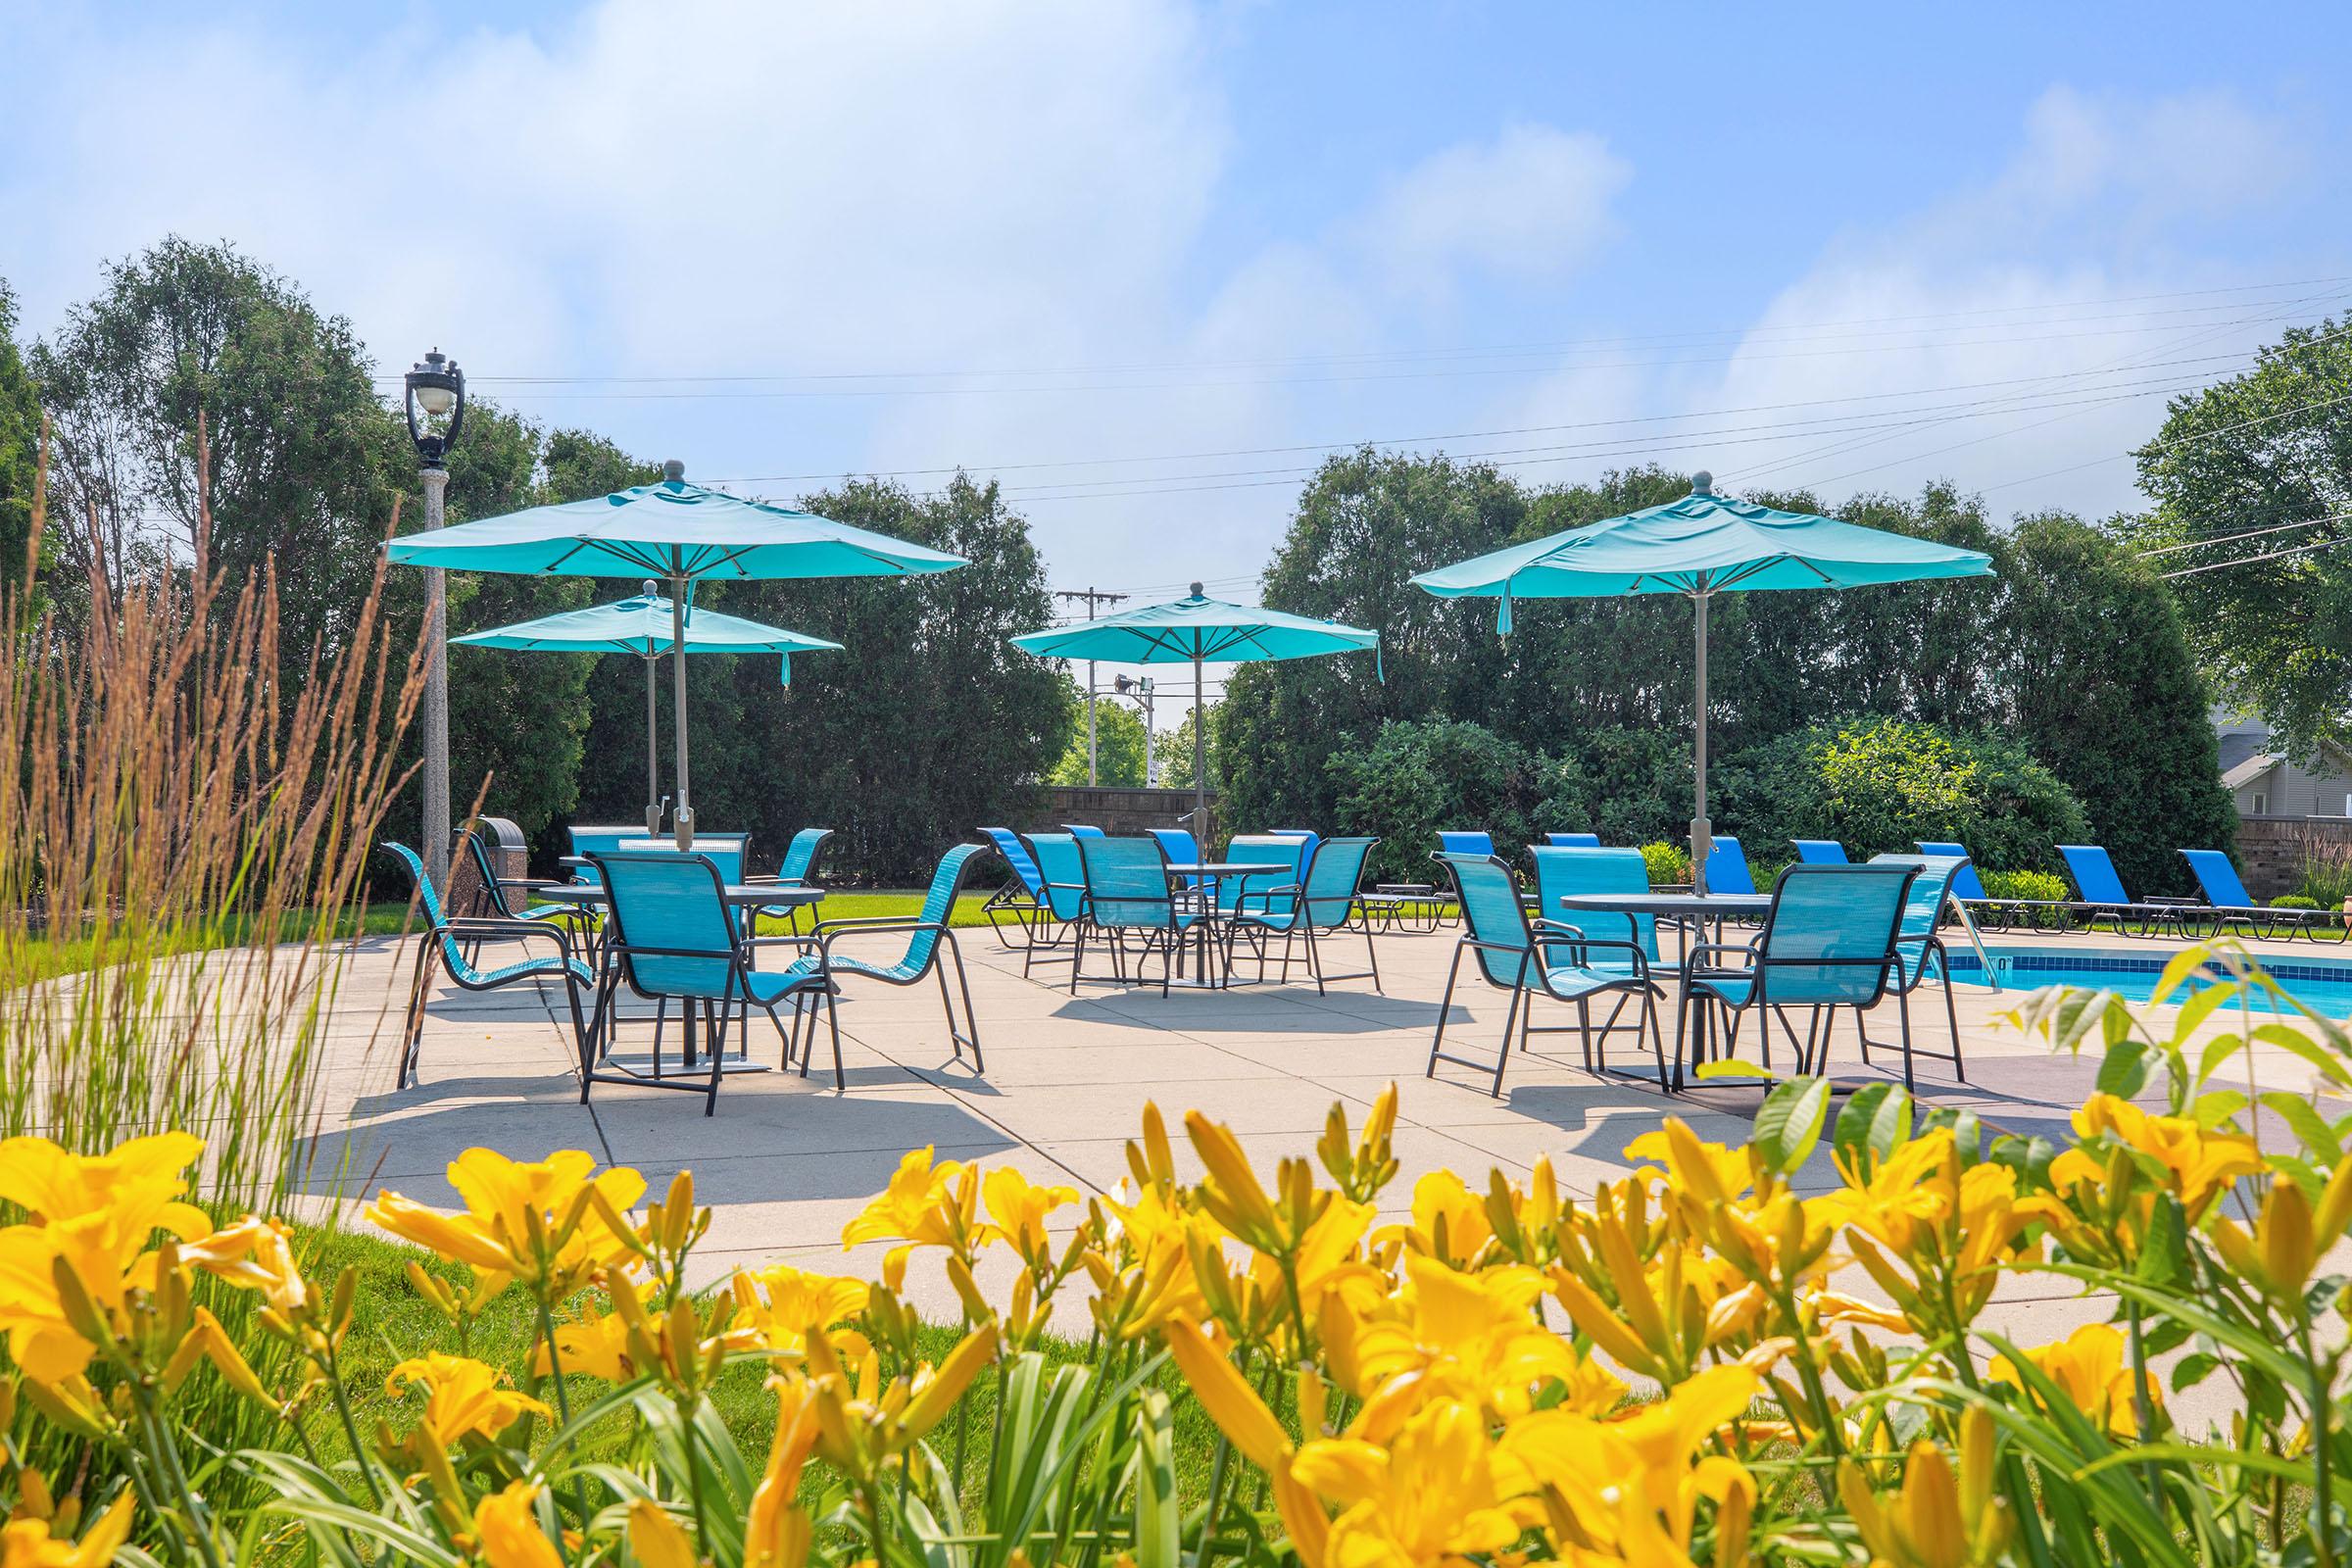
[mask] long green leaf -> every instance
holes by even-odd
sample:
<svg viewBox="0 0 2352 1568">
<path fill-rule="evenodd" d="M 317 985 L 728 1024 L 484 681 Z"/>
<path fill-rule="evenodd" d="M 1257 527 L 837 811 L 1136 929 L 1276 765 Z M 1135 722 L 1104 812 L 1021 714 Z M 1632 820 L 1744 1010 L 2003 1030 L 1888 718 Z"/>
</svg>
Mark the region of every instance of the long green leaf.
<svg viewBox="0 0 2352 1568">
<path fill-rule="evenodd" d="M 1147 1389 L 1141 1394 L 1137 1415 L 1136 1514 L 1134 1552 L 1137 1568 L 1180 1568 L 1181 1504 L 1178 1496 L 1174 1450 L 1174 1426 L 1171 1402 L 1162 1390 Z"/>
</svg>

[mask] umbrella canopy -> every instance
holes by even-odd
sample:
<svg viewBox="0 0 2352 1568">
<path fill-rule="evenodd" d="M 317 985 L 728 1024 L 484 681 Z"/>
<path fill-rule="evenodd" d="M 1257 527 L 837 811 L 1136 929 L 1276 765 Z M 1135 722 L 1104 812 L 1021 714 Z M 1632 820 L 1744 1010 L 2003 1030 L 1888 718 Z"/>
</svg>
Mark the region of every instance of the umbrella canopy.
<svg viewBox="0 0 2352 1568">
<path fill-rule="evenodd" d="M 1435 596 L 1499 598 L 1498 630 L 1510 632 L 1513 600 L 1671 593 L 1691 597 L 1695 606 L 1696 671 L 1694 815 L 1691 826 L 1694 876 L 1702 893 L 1710 834 L 1706 810 L 1706 633 L 1708 602 L 1721 592 L 1811 588 L 1838 589 L 1916 580 L 1990 576 L 1989 556 L 1814 514 L 1790 513 L 1712 494 L 1710 473 L 1695 473 L 1690 496 L 1416 575 L 1410 580 Z"/>
<path fill-rule="evenodd" d="M 1189 597 L 1062 627 L 1013 636 L 1013 645 L 1039 656 L 1140 663 L 1192 662 L 1196 673 L 1195 760 L 1197 828 L 1205 835 L 1205 733 L 1201 666 L 1206 662 L 1264 662 L 1379 649 L 1379 633 L 1259 607 L 1238 606 L 1205 597 L 1200 583 L 1194 582 Z"/>
<path fill-rule="evenodd" d="M 663 480 L 590 500 L 547 506 L 395 539 L 387 548 L 393 564 L 505 573 L 663 577 L 670 585 L 673 643 L 685 644 L 690 584 L 704 580 L 906 575 L 949 570 L 966 564 L 962 558 L 808 514 L 686 483 L 681 463 L 665 463 Z M 676 725 L 677 837 L 681 848 L 691 848 L 693 830 L 686 725 Z M 684 664 L 674 665 L 674 700 L 682 714 L 685 696 Z"/>
<path fill-rule="evenodd" d="M 659 794 L 655 664 L 662 655 L 680 645 L 688 653 L 781 654 L 783 679 L 788 685 L 792 654 L 841 650 L 842 645 L 706 609 L 686 608 L 683 644 L 674 642 L 676 607 L 649 579 L 639 595 L 613 603 L 558 613 L 449 639 L 453 644 L 519 650 L 632 654 L 646 663 L 648 737 L 648 834 L 658 833 L 662 802 Z"/>
</svg>

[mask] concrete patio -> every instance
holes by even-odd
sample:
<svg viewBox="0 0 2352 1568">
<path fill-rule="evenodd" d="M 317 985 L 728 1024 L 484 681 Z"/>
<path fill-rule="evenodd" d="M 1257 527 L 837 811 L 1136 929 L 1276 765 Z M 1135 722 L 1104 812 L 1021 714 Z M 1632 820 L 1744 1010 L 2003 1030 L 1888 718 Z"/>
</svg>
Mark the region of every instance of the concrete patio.
<svg viewBox="0 0 2352 1568">
<path fill-rule="evenodd" d="M 1357 1121 L 1388 1082 L 1401 1089 L 1396 1151 L 1403 1168 L 1386 1198 L 1400 1215 L 1421 1173 L 1449 1167 L 1480 1189 L 1492 1167 L 1521 1178 L 1544 1154 L 1574 1194 L 1623 1174 L 1628 1144 L 1678 1113 L 1709 1140 L 1744 1142 L 1760 1088 L 1720 1082 L 1676 1097 L 1584 1072 L 1574 1035 L 1537 1036 L 1536 1052 L 1513 1057 L 1499 1098 L 1481 1074 L 1453 1066 L 1423 1076 L 1455 933 L 1377 937 L 1384 992 L 1361 980 L 1335 983 L 1325 997 L 1303 982 L 1170 994 L 1087 979 L 1071 997 L 1064 967 L 1022 978 L 1020 959 L 984 931 L 959 932 L 986 1052 L 985 1075 L 950 1054 L 936 986 L 904 990 L 852 981 L 841 1007 L 848 1088 L 835 1092 L 823 1045 L 812 1076 L 774 1072 L 730 1076 L 710 1119 L 698 1096 L 604 1085 L 581 1106 L 561 1002 L 520 989 L 483 997 L 437 986 L 427 1013 L 418 1085 L 391 1088 L 407 950 L 386 939 L 357 949 L 336 1021 L 324 1118 L 305 1191 L 324 1202 L 395 1189 L 426 1202 L 454 1202 L 441 1172 L 464 1150 L 481 1144 L 523 1158 L 569 1147 L 641 1170 L 657 1190 L 685 1165 L 717 1217 L 701 1259 L 706 1273 L 780 1260 L 833 1271 L 874 1268 L 880 1246 L 843 1252 L 840 1231 L 911 1148 L 934 1145 L 943 1158 L 1013 1163 L 1032 1178 L 1102 1193 L 1117 1183 L 1146 1102 L 1157 1102 L 1172 1128 L 1194 1107 L 1232 1127 L 1268 1171 L 1282 1154 L 1308 1154 L 1335 1100 Z M 2095 1063 L 2059 1056 L 1997 1019 L 2023 996 L 1963 986 L 1956 994 L 1969 1082 L 1933 1061 L 1919 1067 L 1923 1099 L 1967 1106 L 2002 1130 L 2063 1136 L 2070 1111 L 2090 1091 Z M 1447 1043 L 1483 1053 L 1499 1036 L 1504 995 L 1467 983 L 1457 993 Z M 2053 1278 L 2030 1296 L 2069 1321 L 2098 1310 Z M 1933 1049 L 1946 1036 L 1940 998 L 1931 989 L 1915 999 L 1914 1030 Z M 2307 1089 L 2310 1070 L 2282 1054 L 2265 1053 L 2263 1088 Z M 1845 1023 L 1832 1052 L 1834 1076 L 1867 1077 Z M 953 1311 L 943 1279 L 918 1267 L 914 1284 L 925 1304 Z M 751 1052 L 773 1063 L 781 1044 L 763 1016 L 754 1015 Z M 1826 1153 L 1817 1153 L 1801 1180 L 1817 1188 L 1835 1181 Z M 2075 938 L 2084 947 L 2161 952 L 2155 943 Z M 1342 943 L 1334 966 L 1360 966 L 1362 941 Z M 1635 1062 L 1630 1037 L 1613 1036 L 1612 1060 Z M 1874 1016 L 1874 1034 L 1892 1035 L 1892 1004 Z M 650 1021 L 624 1022 L 624 1041 L 645 1042 Z M 1539 1022 L 1568 1022 L 1571 1009 L 1552 1004 Z"/>
</svg>

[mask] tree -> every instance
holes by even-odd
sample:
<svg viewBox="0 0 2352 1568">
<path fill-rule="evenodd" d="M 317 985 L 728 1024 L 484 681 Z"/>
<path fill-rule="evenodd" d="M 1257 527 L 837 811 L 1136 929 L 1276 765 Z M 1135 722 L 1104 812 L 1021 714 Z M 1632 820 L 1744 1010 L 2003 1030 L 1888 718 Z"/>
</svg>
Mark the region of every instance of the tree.
<svg viewBox="0 0 2352 1568">
<path fill-rule="evenodd" d="M 2352 317 L 2290 330 L 2246 372 L 2174 399 L 2159 434 L 2137 454 L 2139 482 L 2154 511 L 2122 526 L 2138 549 L 2172 548 L 2164 569 L 2250 562 L 2172 579 L 2187 640 L 2223 698 L 2264 717 L 2296 759 L 2311 760 L 2322 741 L 2352 745 L 2352 560 L 2334 548 L 2306 548 L 2347 537 L 2344 515 L 2352 504 Z"/>
<path fill-rule="evenodd" d="M 1155 740 L 1155 757 L 1162 788 L 1193 789 L 1196 782 L 1195 754 L 1196 719 L 1188 705 L 1181 722 Z M 1222 720 L 1229 705 L 1217 700 L 1206 705 L 1208 790 L 1221 796 L 1224 789 L 1225 741 Z"/>
<path fill-rule="evenodd" d="M 23 581 L 41 436 L 41 416 L 37 388 L 14 338 L 18 313 L 14 294 L 4 281 L 0 281 L 0 583 Z"/>
<path fill-rule="evenodd" d="M 284 668 L 305 669 L 314 650 L 330 659 L 345 649 L 368 592 L 402 469 L 415 469 L 404 433 L 371 389 L 371 368 L 347 319 L 319 314 L 293 284 L 223 245 L 198 246 L 172 236 L 135 259 L 110 266 L 98 297 L 72 310 L 57 340 L 36 345 L 31 362 L 58 431 L 59 590 L 85 596 L 99 572 L 116 579 L 180 556 L 237 582 L 273 572 L 279 591 L 279 643 Z M 389 609 L 412 626 L 422 599 L 419 574 L 402 571 L 387 581 Z M 210 536 L 198 536 L 198 415 L 203 415 L 209 453 Z"/>
<path fill-rule="evenodd" d="M 1436 719 L 1424 722 L 1393 721 L 1382 726 L 1365 746 L 1335 752 L 1327 764 L 1336 798 L 1335 831 L 1378 836 L 1372 861 L 1382 881 L 1425 880 L 1438 831 L 1459 826 L 1491 831 L 1497 853 L 1512 858 L 1521 854 L 1534 832 L 1531 821 L 1544 781 L 1543 760 L 1473 722 Z"/>
<path fill-rule="evenodd" d="M 1145 783 L 1146 737 L 1142 719 L 1128 704 L 1111 696 L 1099 696 L 1096 705 L 1097 750 L 1094 781 L 1108 787 L 1142 787 Z M 1071 727 L 1071 744 L 1048 775 L 1047 782 L 1061 786 L 1083 786 L 1089 783 L 1086 726 L 1086 696 L 1077 681 L 1065 677 Z"/>
</svg>

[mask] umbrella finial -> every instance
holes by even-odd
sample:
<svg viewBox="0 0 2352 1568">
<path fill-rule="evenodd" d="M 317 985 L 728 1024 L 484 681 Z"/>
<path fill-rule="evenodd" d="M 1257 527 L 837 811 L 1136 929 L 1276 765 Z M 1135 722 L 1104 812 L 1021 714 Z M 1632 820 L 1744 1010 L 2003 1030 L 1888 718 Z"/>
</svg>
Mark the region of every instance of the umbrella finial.
<svg viewBox="0 0 2352 1568">
<path fill-rule="evenodd" d="M 662 466 L 663 479 L 668 482 L 679 482 L 683 480 L 685 466 L 681 460 L 672 459 L 664 462 Z"/>
<path fill-rule="evenodd" d="M 650 600 L 656 597 L 659 591 L 659 585 L 656 579 L 649 578 L 642 581 L 641 588 L 641 593 L 643 597 Z"/>
<path fill-rule="evenodd" d="M 1203 586 L 1202 582 L 1197 580 L 1190 583 L 1190 596 L 1197 599 L 1204 598 Z"/>
<path fill-rule="evenodd" d="M 1707 470 L 1698 470 L 1691 475 L 1691 494 L 1696 495 L 1712 494 L 1713 475 Z"/>
</svg>

